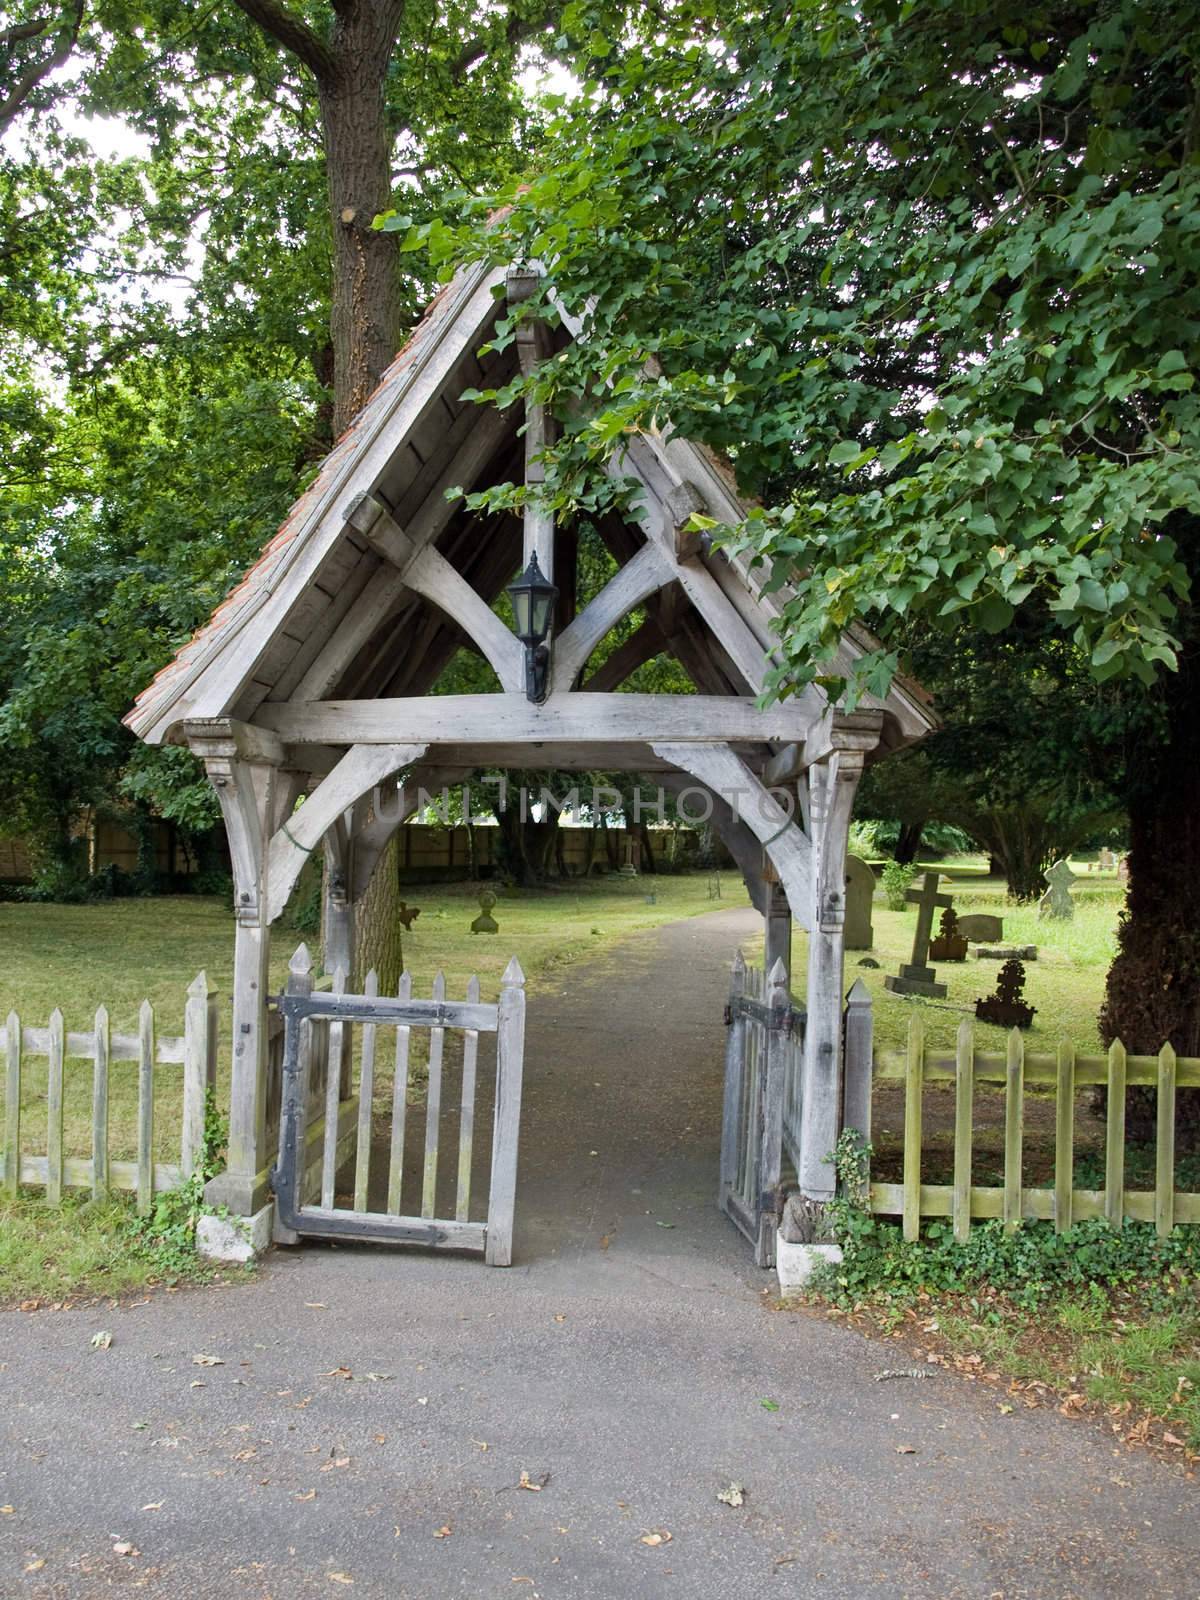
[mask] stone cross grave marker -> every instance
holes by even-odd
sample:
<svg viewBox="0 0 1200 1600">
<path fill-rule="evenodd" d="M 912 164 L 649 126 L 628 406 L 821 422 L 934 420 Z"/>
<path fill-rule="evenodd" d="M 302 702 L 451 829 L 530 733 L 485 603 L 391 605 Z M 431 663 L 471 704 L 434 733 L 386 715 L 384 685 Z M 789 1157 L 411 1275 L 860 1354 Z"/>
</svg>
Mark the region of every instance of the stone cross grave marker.
<svg viewBox="0 0 1200 1600">
<path fill-rule="evenodd" d="M 905 900 L 916 905 L 918 909 L 911 964 L 901 965 L 899 976 L 888 975 L 884 986 L 892 992 L 917 994 L 935 998 L 944 998 L 947 993 L 946 985 L 937 982 L 935 970 L 927 964 L 935 910 L 952 907 L 951 896 L 938 893 L 939 873 L 927 872 L 923 876 L 921 889 L 909 888 Z"/>
<path fill-rule="evenodd" d="M 1048 917 L 1070 921 L 1074 915 L 1074 905 L 1070 892 L 1071 885 L 1078 880 L 1077 875 L 1072 872 L 1067 861 L 1062 859 L 1049 868 L 1045 875 L 1049 887 L 1039 902 L 1039 918 Z"/>
</svg>

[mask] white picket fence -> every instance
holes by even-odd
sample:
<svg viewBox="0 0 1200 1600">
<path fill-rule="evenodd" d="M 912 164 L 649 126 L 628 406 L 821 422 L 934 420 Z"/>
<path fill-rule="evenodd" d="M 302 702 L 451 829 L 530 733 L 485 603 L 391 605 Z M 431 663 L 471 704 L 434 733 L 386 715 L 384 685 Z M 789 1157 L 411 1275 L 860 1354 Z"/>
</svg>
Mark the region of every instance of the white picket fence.
<svg viewBox="0 0 1200 1600">
<path fill-rule="evenodd" d="M 17 1011 L 9 1012 L 5 1033 L 5 1127 L 0 1169 L 0 1188 L 11 1199 L 22 1186 L 42 1187 L 48 1204 L 60 1206 L 65 1188 L 86 1188 L 98 1199 L 115 1190 L 136 1193 L 138 1211 L 144 1215 L 152 1209 L 154 1193 L 175 1187 L 194 1172 L 203 1155 L 207 1092 L 215 1083 L 218 1034 L 216 994 L 202 971 L 187 989 L 183 1036 L 158 1036 L 153 1007 L 143 1000 L 137 1036 L 111 1033 L 107 1007 L 99 1007 L 90 1032 L 65 1032 L 62 1010 L 54 1009 L 45 1028 L 23 1026 Z M 137 1157 L 134 1161 L 109 1159 L 110 1066 L 113 1061 L 138 1062 Z M 91 1157 L 68 1156 L 64 1149 L 64 1091 L 67 1060 L 82 1058 L 92 1063 Z M 179 1166 L 154 1161 L 155 1066 L 181 1066 L 182 1128 Z M 45 1154 L 22 1152 L 22 1069 L 29 1057 L 47 1058 Z"/>
</svg>

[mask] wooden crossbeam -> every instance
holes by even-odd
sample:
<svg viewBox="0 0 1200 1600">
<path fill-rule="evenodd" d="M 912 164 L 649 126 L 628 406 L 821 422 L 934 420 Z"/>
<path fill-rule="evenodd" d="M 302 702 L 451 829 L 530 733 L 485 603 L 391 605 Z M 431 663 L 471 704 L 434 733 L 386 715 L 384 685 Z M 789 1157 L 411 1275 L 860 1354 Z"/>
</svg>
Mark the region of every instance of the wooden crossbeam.
<svg viewBox="0 0 1200 1600">
<path fill-rule="evenodd" d="M 591 653 L 611 629 L 631 610 L 670 579 L 671 575 L 667 562 L 657 546 L 647 544 L 605 584 L 557 640 L 553 648 L 552 681 L 555 690 L 569 690 Z"/>
<path fill-rule="evenodd" d="M 541 705 L 532 705 L 522 694 L 500 694 L 275 704 L 266 702 L 257 712 L 262 726 L 291 743 L 335 741 L 384 744 L 409 741 L 470 743 L 663 742 L 787 741 L 805 737 L 808 725 L 805 711 L 789 700 L 761 710 L 752 699 L 739 697 L 626 694 L 553 694 Z"/>
</svg>

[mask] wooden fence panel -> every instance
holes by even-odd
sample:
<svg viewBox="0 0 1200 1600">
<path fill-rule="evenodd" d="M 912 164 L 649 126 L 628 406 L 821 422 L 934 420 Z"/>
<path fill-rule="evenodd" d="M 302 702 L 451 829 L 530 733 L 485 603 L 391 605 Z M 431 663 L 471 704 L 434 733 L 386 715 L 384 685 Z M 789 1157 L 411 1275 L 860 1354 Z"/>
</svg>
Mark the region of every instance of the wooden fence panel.
<svg viewBox="0 0 1200 1600">
<path fill-rule="evenodd" d="M 1059 1233 L 1084 1220 L 1102 1217 L 1118 1229 L 1127 1220 L 1152 1222 L 1161 1237 L 1177 1226 L 1200 1224 L 1200 1194 L 1177 1190 L 1175 1176 L 1177 1088 L 1200 1087 L 1200 1058 L 1178 1058 L 1169 1043 L 1155 1056 L 1129 1056 L 1120 1041 L 1114 1041 L 1106 1056 L 1079 1055 L 1071 1041 L 1061 1041 L 1054 1055 L 1028 1052 L 1023 1034 L 1013 1029 L 1003 1055 L 976 1051 L 973 1023 L 966 1018 L 959 1027 L 953 1056 L 926 1049 L 923 1020 L 918 1013 L 910 1019 L 906 1052 L 883 1051 L 873 1054 L 873 1079 L 903 1081 L 905 1091 L 902 1183 L 869 1182 L 868 1207 L 879 1214 L 900 1216 L 906 1241 L 919 1239 L 921 1218 L 952 1218 L 955 1239 L 967 1240 L 973 1220 L 1001 1219 L 1009 1232 L 1026 1220 L 1052 1220 Z M 955 1085 L 953 1173 L 951 1184 L 922 1183 L 923 1092 L 929 1083 Z M 1126 1090 L 1131 1085 L 1154 1087 L 1157 1100 L 1154 1190 L 1132 1191 L 1126 1185 Z M 1075 1098 L 1081 1087 L 1104 1085 L 1107 1092 L 1103 1190 L 1075 1188 Z M 1025 1093 L 1030 1083 L 1052 1090 L 1055 1098 L 1053 1187 L 1035 1189 L 1024 1186 Z M 1004 1176 L 999 1187 L 977 1186 L 973 1180 L 974 1115 L 980 1084 L 1004 1090 Z M 870 1002 L 864 993 L 859 1002 L 869 1019 L 855 1019 L 856 1037 L 869 1025 Z M 863 1116 L 861 1087 L 854 1092 Z M 847 1007 L 847 1040 L 852 1011 Z"/>
<path fill-rule="evenodd" d="M 116 1190 L 136 1194 L 139 1214 L 151 1211 L 154 1195 L 192 1176 L 203 1153 L 207 1093 L 215 1085 L 218 1023 L 215 993 L 202 972 L 187 991 L 184 1009 L 185 1028 L 182 1036 L 157 1036 L 152 1006 L 142 1002 L 137 1035 L 113 1035 L 107 1008 L 100 1005 L 88 1032 L 68 1032 L 60 1008 L 54 1009 L 45 1028 L 23 1026 L 16 1010 L 9 1014 L 4 1032 L 4 1133 L 0 1166 L 0 1188 L 9 1199 L 15 1198 L 21 1186 L 43 1187 L 48 1205 L 60 1206 L 66 1189 L 87 1188 L 97 1200 Z M 111 1069 L 113 1061 L 137 1062 L 137 1147 L 135 1160 L 113 1160 L 110 1151 Z M 179 1165 L 154 1161 L 155 1067 L 181 1066 L 181 1151 Z M 90 1155 L 82 1156 L 65 1150 L 66 1062 L 80 1058 L 91 1063 Z M 22 1152 L 21 1098 L 24 1071 L 31 1059 L 46 1058 L 47 1129 L 45 1155 Z"/>
</svg>

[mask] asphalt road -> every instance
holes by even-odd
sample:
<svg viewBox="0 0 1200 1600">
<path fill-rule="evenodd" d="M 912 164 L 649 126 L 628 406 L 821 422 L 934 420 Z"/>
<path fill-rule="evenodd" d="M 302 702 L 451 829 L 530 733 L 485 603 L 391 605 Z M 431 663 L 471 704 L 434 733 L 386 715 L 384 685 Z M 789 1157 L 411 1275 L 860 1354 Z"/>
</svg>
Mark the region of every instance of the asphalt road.
<svg viewBox="0 0 1200 1600">
<path fill-rule="evenodd" d="M 362 1248 L 308 1247 L 274 1256 L 251 1285 L 154 1296 L 141 1305 L 0 1317 L 0 1594 L 49 1600 L 136 1592 L 165 1597 L 354 1597 L 377 1600 L 757 1600 L 757 1596 L 1017 1600 L 1200 1596 L 1195 1489 L 1176 1470 L 1112 1444 L 1096 1427 L 1045 1412 L 1000 1413 L 995 1391 L 949 1376 L 875 1383 L 895 1353 L 812 1316 L 773 1310 L 740 1239 L 714 1208 L 724 965 L 755 919 L 738 910 L 638 935 L 616 955 L 568 972 L 532 1001 L 516 1266 L 491 1272 L 473 1260 Z M 734 1481 L 746 1492 L 736 1508 L 716 1499 Z M 89 1348 L 99 1327 L 115 1335 L 107 1352 Z"/>
</svg>

